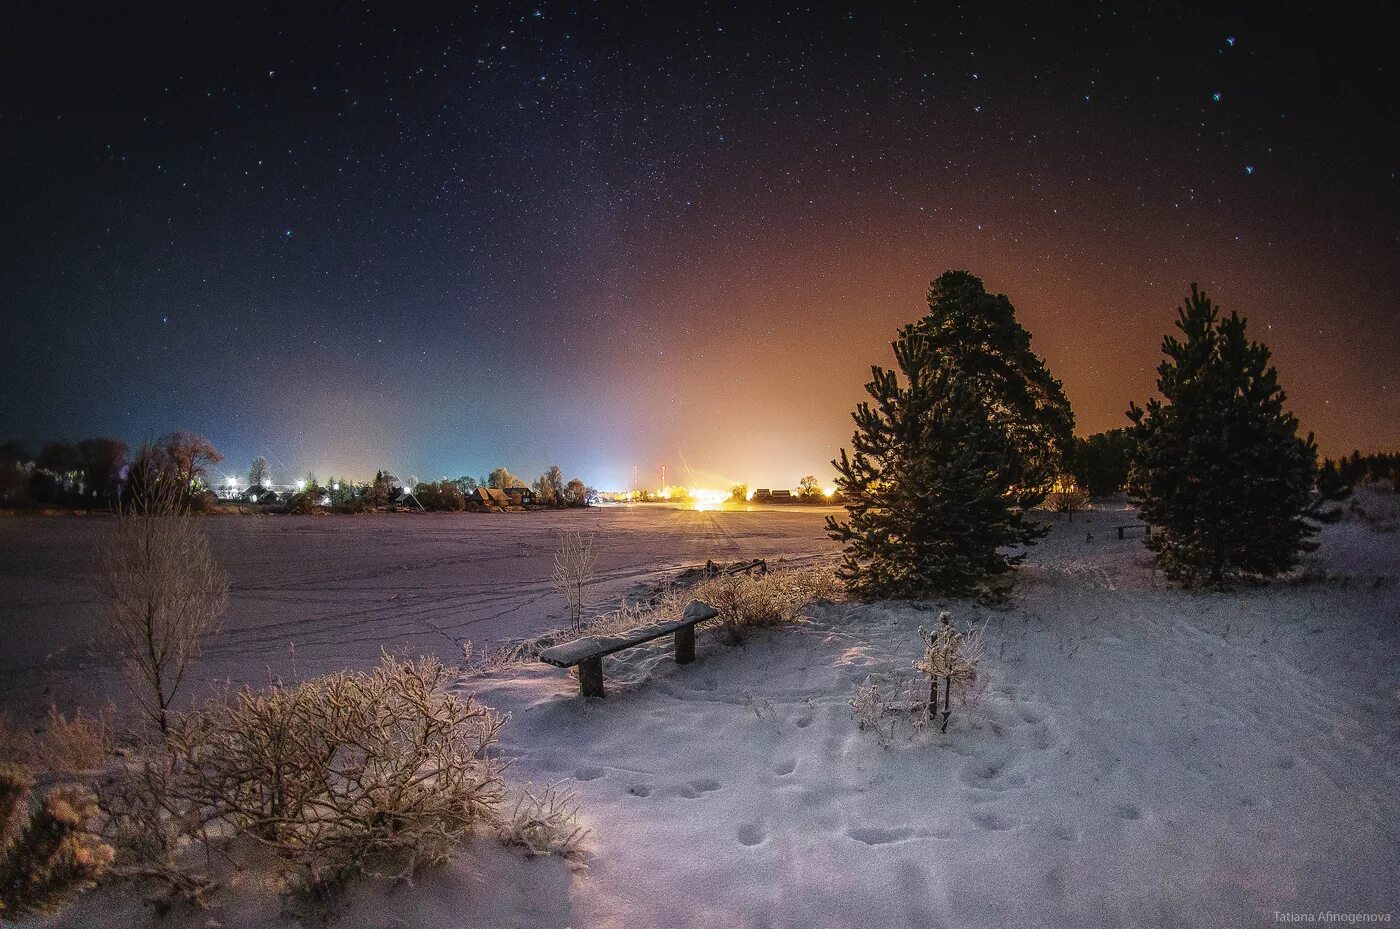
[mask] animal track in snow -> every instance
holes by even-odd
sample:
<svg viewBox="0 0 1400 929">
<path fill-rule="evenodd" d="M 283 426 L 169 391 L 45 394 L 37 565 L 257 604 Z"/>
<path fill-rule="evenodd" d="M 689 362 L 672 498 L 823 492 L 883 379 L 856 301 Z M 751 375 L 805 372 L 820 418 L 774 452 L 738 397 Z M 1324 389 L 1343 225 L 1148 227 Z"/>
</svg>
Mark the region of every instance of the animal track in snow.
<svg viewBox="0 0 1400 929">
<path fill-rule="evenodd" d="M 597 779 L 601 777 L 606 773 L 602 767 L 588 766 L 578 769 L 575 773 L 575 778 L 580 781 L 589 781 Z"/>
<path fill-rule="evenodd" d="M 737 830 L 738 841 L 744 846 L 754 846 L 760 844 L 766 840 L 767 836 L 766 828 L 760 823 L 746 823 Z"/>
<path fill-rule="evenodd" d="M 886 844 L 907 840 L 913 836 L 913 829 L 906 827 L 885 828 L 879 827 L 854 827 L 847 830 L 847 835 L 851 838 L 870 846 Z"/>
<path fill-rule="evenodd" d="M 712 779 L 696 779 L 679 788 L 680 795 L 688 799 L 695 799 L 706 793 L 720 790 L 722 786 L 719 782 Z"/>
<path fill-rule="evenodd" d="M 773 766 L 772 770 L 775 775 L 782 776 L 790 775 L 796 770 L 797 762 L 795 759 L 788 759 L 777 763 Z"/>
<path fill-rule="evenodd" d="M 812 723 L 812 717 L 809 715 L 805 715 L 798 717 L 795 721 L 796 728 L 805 728 Z"/>
<path fill-rule="evenodd" d="M 652 786 L 641 784 L 632 785 L 627 788 L 628 793 L 638 797 L 645 798 L 650 796 L 653 790 Z"/>
</svg>

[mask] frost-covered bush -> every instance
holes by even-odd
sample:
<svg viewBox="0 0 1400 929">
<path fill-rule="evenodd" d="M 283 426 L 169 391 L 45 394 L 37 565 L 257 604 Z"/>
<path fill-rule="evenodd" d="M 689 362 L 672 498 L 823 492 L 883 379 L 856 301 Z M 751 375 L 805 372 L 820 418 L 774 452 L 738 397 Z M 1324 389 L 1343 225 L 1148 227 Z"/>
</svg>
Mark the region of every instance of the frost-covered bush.
<svg viewBox="0 0 1400 929">
<path fill-rule="evenodd" d="M 499 838 L 505 845 L 522 848 L 530 856 L 558 856 L 568 858 L 577 858 L 583 855 L 583 842 L 588 830 L 580 824 L 576 799 L 571 792 L 556 785 L 537 791 L 527 784 L 519 792 L 509 814 L 502 819 L 499 826 Z"/>
<path fill-rule="evenodd" d="M 939 715 L 939 688 L 942 683 L 942 728 L 945 732 L 951 712 L 951 687 L 956 684 L 960 688 L 975 687 L 983 648 L 981 632 L 975 629 L 965 633 L 956 629 L 948 612 L 943 610 L 935 627 L 931 632 L 920 628 L 920 635 L 925 638 L 925 652 L 921 660 L 915 662 L 914 668 L 928 677 L 929 697 L 927 711 L 931 718 Z"/>
<path fill-rule="evenodd" d="M 158 888 L 148 901 L 162 914 L 177 902 L 201 906 L 203 895 L 215 885 L 201 865 L 206 858 L 184 854 L 192 843 L 209 841 L 202 810 L 189 797 L 176 792 L 179 761 L 162 745 L 149 747 L 123 774 L 100 787 L 99 800 L 106 817 L 106 834 L 117 851 L 113 875 Z"/>
<path fill-rule="evenodd" d="M 209 824 L 229 836 L 251 840 L 272 849 L 305 888 L 320 889 L 362 874 L 404 875 L 441 862 L 480 824 L 494 822 L 503 796 L 502 765 L 487 754 L 505 720 L 486 707 L 448 691 L 454 674 L 433 658 L 404 662 L 387 656 L 372 672 L 341 672 L 293 686 L 277 684 L 260 691 L 245 690 L 180 719 L 168 733 L 169 768 L 154 758 L 133 775 L 117 805 L 131 866 L 163 878 L 197 824 Z"/>
<path fill-rule="evenodd" d="M 693 592 L 694 596 L 718 610 L 717 620 L 731 642 L 739 642 L 748 628 L 779 625 L 799 621 L 806 606 L 816 600 L 837 598 L 842 590 L 840 583 L 828 569 L 808 568 L 760 573 L 741 572 L 713 577 L 699 584 Z"/>
<path fill-rule="evenodd" d="M 112 850 L 90 828 L 99 811 L 93 793 L 82 787 L 62 787 L 51 790 L 31 809 L 32 780 L 18 767 L 0 768 L 0 913 L 8 918 L 51 907 L 67 895 L 85 887 L 103 873 L 112 860 Z"/>
<path fill-rule="evenodd" d="M 870 733 L 882 747 L 887 747 L 902 733 L 911 740 L 925 730 L 928 719 L 921 691 L 921 681 L 908 678 L 889 680 L 877 680 L 872 676 L 856 686 L 854 695 L 849 703 L 856 726 L 860 731 Z"/>
</svg>

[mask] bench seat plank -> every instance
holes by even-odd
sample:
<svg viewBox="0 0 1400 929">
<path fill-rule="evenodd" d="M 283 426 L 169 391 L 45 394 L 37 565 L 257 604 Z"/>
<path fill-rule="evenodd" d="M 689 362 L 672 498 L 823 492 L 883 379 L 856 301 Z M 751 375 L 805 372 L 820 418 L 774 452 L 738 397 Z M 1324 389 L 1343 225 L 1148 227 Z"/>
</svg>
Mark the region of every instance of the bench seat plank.
<svg viewBox="0 0 1400 929">
<path fill-rule="evenodd" d="M 590 659 L 599 658 L 632 647 L 697 624 L 718 615 L 713 608 L 699 601 L 691 601 L 681 618 L 647 625 L 615 635 L 588 636 L 542 650 L 539 654 L 540 660 L 558 667 L 572 667 Z"/>
</svg>

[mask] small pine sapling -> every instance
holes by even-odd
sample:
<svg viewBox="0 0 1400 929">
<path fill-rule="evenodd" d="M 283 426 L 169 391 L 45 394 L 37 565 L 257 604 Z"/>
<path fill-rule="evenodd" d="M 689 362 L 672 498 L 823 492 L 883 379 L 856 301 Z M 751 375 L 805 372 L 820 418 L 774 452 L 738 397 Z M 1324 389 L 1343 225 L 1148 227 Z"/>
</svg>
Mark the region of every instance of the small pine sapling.
<svg viewBox="0 0 1400 929">
<path fill-rule="evenodd" d="M 925 638 L 925 654 L 913 667 L 929 677 L 929 698 L 926 712 L 930 719 L 941 722 L 940 731 L 946 732 L 951 712 L 951 687 L 956 682 L 960 687 L 976 684 L 978 667 L 982 653 L 982 639 L 980 631 L 960 632 L 953 626 L 951 616 L 946 610 L 939 615 L 937 626 L 930 632 L 920 628 L 920 635 Z M 939 682 L 943 685 L 941 721 L 939 719 Z"/>
</svg>

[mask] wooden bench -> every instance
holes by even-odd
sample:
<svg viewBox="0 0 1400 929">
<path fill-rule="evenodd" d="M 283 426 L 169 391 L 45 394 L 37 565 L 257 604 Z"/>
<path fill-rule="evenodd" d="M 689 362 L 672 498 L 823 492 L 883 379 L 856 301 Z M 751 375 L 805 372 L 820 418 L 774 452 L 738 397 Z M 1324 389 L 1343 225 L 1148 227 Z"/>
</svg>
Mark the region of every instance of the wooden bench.
<svg viewBox="0 0 1400 929">
<path fill-rule="evenodd" d="M 1119 525 L 1114 527 L 1117 531 L 1117 538 L 1121 540 L 1125 539 L 1125 531 L 1139 529 L 1144 530 L 1144 538 L 1150 538 L 1151 534 L 1151 528 L 1150 524 L 1141 523 L 1133 524 Z"/>
<path fill-rule="evenodd" d="M 584 697 L 604 697 L 602 665 L 603 657 L 661 637 L 668 634 L 674 634 L 676 664 L 685 664 L 695 660 L 695 625 L 719 615 L 715 609 L 698 600 L 692 600 L 685 608 L 681 618 L 647 625 L 615 635 L 588 636 L 542 650 L 538 656 L 543 662 L 562 668 L 577 666 L 581 691 Z"/>
</svg>

